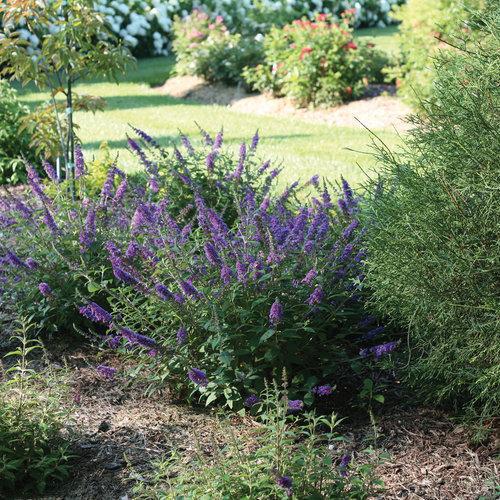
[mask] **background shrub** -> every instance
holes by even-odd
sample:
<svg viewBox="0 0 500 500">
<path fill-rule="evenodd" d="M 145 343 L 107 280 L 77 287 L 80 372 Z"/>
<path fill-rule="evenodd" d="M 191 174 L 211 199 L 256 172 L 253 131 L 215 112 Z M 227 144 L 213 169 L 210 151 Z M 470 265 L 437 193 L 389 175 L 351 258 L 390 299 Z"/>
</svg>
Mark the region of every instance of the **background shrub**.
<svg viewBox="0 0 500 500">
<path fill-rule="evenodd" d="M 479 6 L 480 0 L 469 0 L 458 2 L 451 0 L 409 0 L 405 5 L 395 7 L 394 18 L 401 21 L 398 39 L 401 52 L 401 63 L 392 67 L 387 71 L 392 78 L 396 78 L 399 94 L 412 104 L 418 107 L 421 100 L 429 98 L 433 92 L 433 82 L 435 75 L 435 66 L 433 60 L 439 49 L 447 48 L 447 44 L 438 39 L 447 39 L 447 34 L 454 30 L 467 16 L 467 6 Z"/>
<path fill-rule="evenodd" d="M 122 38 L 123 42 L 137 56 L 165 55 L 169 53 L 174 19 L 188 15 L 195 8 L 202 8 L 207 11 L 212 19 L 221 16 L 231 32 L 237 32 L 252 36 L 268 31 L 272 24 L 283 25 L 304 15 L 312 18 L 319 12 L 338 14 L 348 8 L 355 8 L 355 26 L 385 26 L 391 22 L 391 6 L 401 2 L 397 0 L 268 0 L 120 0 L 94 0 L 95 9 L 106 17 L 113 32 Z M 39 38 L 20 25 L 20 35 L 34 47 L 39 44 Z"/>
<path fill-rule="evenodd" d="M 265 63 L 254 68 L 247 68 L 244 74 L 246 81 L 257 90 L 271 92 L 279 96 L 286 96 L 292 99 L 300 106 L 313 105 L 333 105 L 362 95 L 368 82 L 380 79 L 381 67 L 380 58 L 382 54 L 374 49 L 371 45 L 354 41 L 352 29 L 349 24 L 352 18 L 353 12 L 345 12 L 339 25 L 325 14 L 318 15 L 315 21 L 297 20 L 283 28 L 273 27 L 264 40 Z M 377 62 L 376 66 L 372 66 L 373 61 Z"/>
<path fill-rule="evenodd" d="M 458 406 L 473 405 L 484 417 L 499 414 L 499 374 L 500 360 L 499 314 L 500 306 L 498 293 L 500 249 L 499 245 L 500 215 L 497 190 L 500 184 L 499 153 L 500 62 L 499 57 L 499 4 L 493 1 L 488 8 L 470 18 L 471 34 L 459 34 L 452 43 L 461 50 L 446 50 L 438 55 L 435 67 L 436 78 L 434 98 L 425 103 L 424 117 L 415 117 L 413 122 L 420 127 L 412 131 L 406 140 L 407 149 L 399 156 L 381 148 L 383 192 L 373 199 L 368 236 L 369 265 L 368 278 L 374 293 L 373 304 L 408 330 L 410 351 L 407 370 L 408 380 L 418 389 L 418 393 L 433 401 L 450 402 Z"/>
<path fill-rule="evenodd" d="M 262 58 L 261 42 L 252 38 L 246 38 L 239 34 L 231 34 L 220 16 L 213 20 L 204 11 L 196 10 L 183 19 L 178 18 L 174 24 L 174 41 L 173 48 L 177 58 L 176 71 L 180 74 L 200 76 L 210 82 L 222 82 L 230 84 L 236 84 L 242 80 L 241 74 L 244 66 L 253 66 L 260 62 Z"/>
<path fill-rule="evenodd" d="M 28 115 L 28 108 L 22 104 L 18 99 L 16 91 L 5 80 L 0 80 L 0 184 L 15 184 L 26 180 L 26 172 L 21 155 L 23 153 L 28 160 L 33 160 L 34 156 L 29 146 L 30 139 L 29 134 L 20 132 L 20 126 L 23 118 Z"/>
</svg>

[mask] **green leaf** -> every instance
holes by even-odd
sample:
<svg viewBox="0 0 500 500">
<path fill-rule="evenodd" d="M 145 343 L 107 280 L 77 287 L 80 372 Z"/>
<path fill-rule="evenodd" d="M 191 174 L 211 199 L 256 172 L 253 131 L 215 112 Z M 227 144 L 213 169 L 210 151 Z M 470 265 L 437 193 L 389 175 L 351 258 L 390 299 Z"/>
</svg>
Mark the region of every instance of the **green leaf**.
<svg viewBox="0 0 500 500">
<path fill-rule="evenodd" d="M 271 337 L 272 337 L 275 332 L 273 329 L 269 329 L 260 337 L 259 341 L 259 345 L 263 343 L 269 339 Z"/>
<path fill-rule="evenodd" d="M 384 396 L 380 394 L 377 394 L 373 396 L 373 399 L 378 402 L 382 404 L 386 401 L 385 400 Z"/>
</svg>

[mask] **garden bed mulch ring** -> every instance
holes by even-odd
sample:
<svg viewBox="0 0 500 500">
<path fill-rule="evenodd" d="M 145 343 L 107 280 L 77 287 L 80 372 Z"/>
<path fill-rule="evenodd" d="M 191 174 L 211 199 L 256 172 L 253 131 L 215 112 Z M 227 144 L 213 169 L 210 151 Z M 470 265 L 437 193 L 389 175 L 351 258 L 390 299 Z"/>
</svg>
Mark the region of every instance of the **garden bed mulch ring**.
<svg viewBox="0 0 500 500">
<path fill-rule="evenodd" d="M 210 457 L 215 442 L 222 443 L 224 439 L 214 413 L 175 404 L 164 395 L 145 399 L 138 389 L 125 388 L 117 382 L 103 381 L 90 366 L 96 361 L 84 354 L 69 360 L 75 367 L 71 384 L 80 395 L 80 402 L 74 414 L 78 437 L 72 447 L 77 456 L 72 479 L 54 489 L 46 499 L 117 500 L 121 498 L 134 498 L 130 491 L 137 482 L 146 481 L 154 461 L 176 449 L 182 453 L 184 462 L 188 463 L 199 447 Z M 476 500 L 480 497 L 493 500 L 491 481 L 499 474 L 494 460 L 495 439 L 473 450 L 469 445 L 467 431 L 454 425 L 444 413 L 432 409 L 418 408 L 401 410 L 388 406 L 383 408 L 378 420 L 380 435 L 377 442 L 377 451 L 388 450 L 390 458 L 377 467 L 375 474 L 384 481 L 386 489 L 376 499 Z M 370 444 L 374 434 L 367 420 L 350 420 L 344 422 L 342 431 L 347 438 L 345 451 L 360 451 Z M 230 421 L 240 436 L 251 433 L 253 428 L 251 419 L 235 417 Z"/>
<path fill-rule="evenodd" d="M 410 126 L 404 119 L 412 111 L 400 99 L 394 96 L 395 90 L 393 86 L 387 85 L 371 85 L 367 88 L 366 96 L 362 99 L 332 108 L 316 109 L 297 108 L 288 100 L 284 98 L 275 98 L 262 94 L 250 94 L 240 87 L 230 87 L 223 84 L 209 84 L 199 77 L 185 76 L 177 76 L 168 80 L 158 91 L 176 98 L 189 100 L 204 104 L 227 106 L 232 110 L 243 113 L 289 117 L 295 118 L 314 123 L 322 123 L 333 126 L 358 127 L 366 127 L 370 129 L 380 129 L 393 128 L 400 132 L 407 130 Z"/>
</svg>

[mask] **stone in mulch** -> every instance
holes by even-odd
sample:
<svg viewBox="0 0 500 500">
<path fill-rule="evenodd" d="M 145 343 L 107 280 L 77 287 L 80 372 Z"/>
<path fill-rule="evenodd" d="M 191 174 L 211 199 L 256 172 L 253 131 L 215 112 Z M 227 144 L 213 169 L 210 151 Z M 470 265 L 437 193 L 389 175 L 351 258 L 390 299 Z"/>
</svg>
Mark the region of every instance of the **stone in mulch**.
<svg viewBox="0 0 500 500">
<path fill-rule="evenodd" d="M 159 92 L 181 99 L 185 99 L 205 104 L 226 106 L 235 111 L 249 114 L 291 117 L 314 123 L 322 123 L 333 126 L 360 127 L 366 127 L 370 129 L 383 129 L 392 128 L 401 133 L 411 127 L 404 119 L 412 110 L 398 98 L 394 96 L 395 90 L 393 86 L 387 85 L 372 85 L 368 87 L 365 98 L 338 106 L 329 108 L 296 108 L 292 102 L 285 98 L 277 98 L 264 94 L 250 94 L 241 87 L 230 87 L 223 84 L 209 84 L 199 77 L 185 76 L 178 76 L 170 79 L 160 88 Z"/>
</svg>

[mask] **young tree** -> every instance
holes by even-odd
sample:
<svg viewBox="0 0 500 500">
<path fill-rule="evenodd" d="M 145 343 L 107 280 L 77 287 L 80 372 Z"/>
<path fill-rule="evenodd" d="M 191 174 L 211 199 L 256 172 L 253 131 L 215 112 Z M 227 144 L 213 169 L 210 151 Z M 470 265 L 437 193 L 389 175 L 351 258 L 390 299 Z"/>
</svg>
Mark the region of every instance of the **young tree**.
<svg viewBox="0 0 500 500">
<path fill-rule="evenodd" d="M 46 146 L 36 133 L 46 129 L 58 143 L 55 148 L 58 156 L 62 157 L 66 176 L 73 192 L 75 173 L 75 131 L 74 114 L 76 110 L 99 110 L 105 105 L 103 99 L 78 95 L 74 89 L 75 84 L 83 78 L 99 75 L 116 80 L 117 76 L 133 59 L 128 51 L 108 28 L 105 18 L 94 10 L 92 0 L 5 0 L 0 6 L 0 10 L 4 31 L 0 38 L 0 75 L 19 80 L 24 85 L 32 82 L 40 89 L 50 91 L 50 104 L 42 108 L 37 115 L 41 126 L 33 130 L 36 145 L 41 149 Z M 28 41 L 20 28 L 31 34 Z"/>
</svg>

